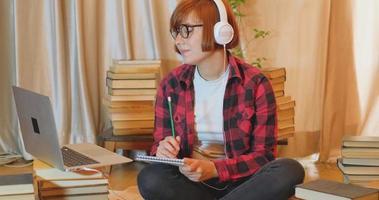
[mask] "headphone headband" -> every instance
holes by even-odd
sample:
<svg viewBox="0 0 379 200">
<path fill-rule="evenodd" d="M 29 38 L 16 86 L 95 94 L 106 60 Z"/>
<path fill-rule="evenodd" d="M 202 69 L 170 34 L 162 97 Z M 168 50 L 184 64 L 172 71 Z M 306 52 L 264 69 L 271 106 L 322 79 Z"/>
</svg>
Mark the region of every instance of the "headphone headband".
<svg viewBox="0 0 379 200">
<path fill-rule="evenodd" d="M 228 22 L 228 21 L 225 7 L 223 2 L 221 1 L 223 0 L 214 0 L 215 3 L 219 12 L 220 21 L 223 22 L 229 23 Z"/>
</svg>

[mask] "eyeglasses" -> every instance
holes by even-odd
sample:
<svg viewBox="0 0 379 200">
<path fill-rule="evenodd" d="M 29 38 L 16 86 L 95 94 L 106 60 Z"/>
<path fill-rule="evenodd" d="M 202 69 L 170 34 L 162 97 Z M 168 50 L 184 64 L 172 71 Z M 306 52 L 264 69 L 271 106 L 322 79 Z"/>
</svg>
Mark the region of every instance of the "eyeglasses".
<svg viewBox="0 0 379 200">
<path fill-rule="evenodd" d="M 194 27 L 200 27 L 204 26 L 201 24 L 191 25 L 185 24 L 181 24 L 181 25 L 175 28 L 170 29 L 170 32 L 174 40 L 175 40 L 178 34 L 180 34 L 182 38 L 187 39 L 189 36 L 192 31 L 193 33 Z"/>
</svg>

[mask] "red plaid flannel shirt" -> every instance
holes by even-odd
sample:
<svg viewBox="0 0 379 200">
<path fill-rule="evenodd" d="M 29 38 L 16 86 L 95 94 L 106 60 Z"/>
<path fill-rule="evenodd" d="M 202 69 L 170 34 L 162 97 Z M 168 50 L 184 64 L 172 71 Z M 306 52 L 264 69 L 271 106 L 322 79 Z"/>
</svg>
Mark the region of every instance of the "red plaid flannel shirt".
<svg viewBox="0 0 379 200">
<path fill-rule="evenodd" d="M 277 122 L 276 113 L 276 104 L 273 90 L 269 81 L 257 68 L 251 66 L 232 56 L 229 56 L 230 71 L 226 88 L 223 107 L 225 150 L 226 158 L 214 161 L 219 177 L 219 182 L 228 181 L 235 181 L 243 177 L 249 176 L 253 174 L 264 165 L 270 161 L 275 159 L 276 153 Z M 172 100 L 172 106 L 175 134 L 181 137 L 180 151 L 178 157 L 191 157 L 196 132 L 194 124 L 194 90 L 193 79 L 195 70 L 194 66 L 185 64 L 176 68 L 167 76 L 161 82 L 157 93 L 155 111 L 155 120 L 154 143 L 151 150 L 151 154 L 155 155 L 160 141 L 166 137 L 172 135 L 170 121 L 167 96 L 170 96 Z"/>
</svg>

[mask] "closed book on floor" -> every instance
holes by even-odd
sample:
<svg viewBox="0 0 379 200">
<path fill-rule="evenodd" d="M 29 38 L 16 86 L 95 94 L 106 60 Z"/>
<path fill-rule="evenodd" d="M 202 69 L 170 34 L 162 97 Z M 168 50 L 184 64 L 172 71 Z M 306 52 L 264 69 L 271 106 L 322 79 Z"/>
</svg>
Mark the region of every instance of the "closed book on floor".
<svg viewBox="0 0 379 200">
<path fill-rule="evenodd" d="M 342 145 L 345 147 L 366 147 L 379 148 L 379 137 L 371 136 L 344 136 L 342 142 L 343 140 Z"/>
<path fill-rule="evenodd" d="M 11 175 L 6 175 L 0 176 L 0 196 L 10 195 L 27 194 L 32 194 L 34 193 L 33 182 L 33 176 L 30 172 L 25 174 Z"/>
<path fill-rule="evenodd" d="M 310 200 L 378 200 L 379 196 L 377 189 L 366 188 L 350 184 L 346 184 L 333 181 L 321 180 L 316 180 L 296 186 L 295 192 L 295 196 L 298 198 Z"/>
</svg>

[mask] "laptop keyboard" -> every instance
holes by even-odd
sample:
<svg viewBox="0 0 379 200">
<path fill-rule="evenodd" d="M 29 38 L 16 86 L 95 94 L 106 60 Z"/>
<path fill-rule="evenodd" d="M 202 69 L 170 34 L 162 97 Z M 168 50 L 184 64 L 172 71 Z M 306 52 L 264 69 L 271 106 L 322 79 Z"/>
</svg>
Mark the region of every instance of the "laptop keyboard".
<svg viewBox="0 0 379 200">
<path fill-rule="evenodd" d="M 88 157 L 73 150 L 66 147 L 62 147 L 61 149 L 63 157 L 64 165 L 68 167 L 79 166 L 84 165 L 95 164 L 100 163 Z"/>
</svg>

